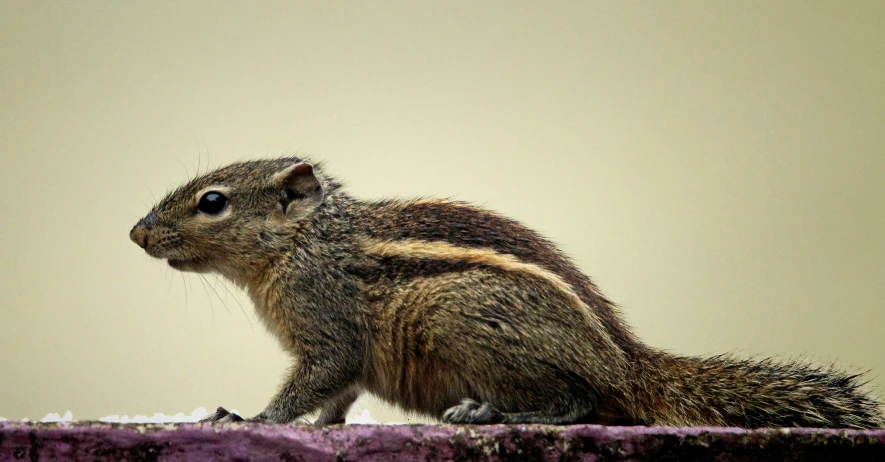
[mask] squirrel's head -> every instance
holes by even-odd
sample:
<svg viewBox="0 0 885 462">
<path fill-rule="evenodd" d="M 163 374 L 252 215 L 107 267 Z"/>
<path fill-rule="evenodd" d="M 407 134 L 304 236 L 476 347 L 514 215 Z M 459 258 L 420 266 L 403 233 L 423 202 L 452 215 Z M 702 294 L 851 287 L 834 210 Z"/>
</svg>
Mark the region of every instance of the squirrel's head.
<svg viewBox="0 0 885 462">
<path fill-rule="evenodd" d="M 267 254 L 268 247 L 283 245 L 297 232 L 327 198 L 323 180 L 314 166 L 298 158 L 290 157 L 278 159 L 236 163 L 198 177 L 170 193 L 133 227 L 129 238 L 152 256 L 166 260 L 173 268 L 184 271 L 203 272 L 216 271 L 234 278 L 252 265 L 256 258 Z"/>
</svg>

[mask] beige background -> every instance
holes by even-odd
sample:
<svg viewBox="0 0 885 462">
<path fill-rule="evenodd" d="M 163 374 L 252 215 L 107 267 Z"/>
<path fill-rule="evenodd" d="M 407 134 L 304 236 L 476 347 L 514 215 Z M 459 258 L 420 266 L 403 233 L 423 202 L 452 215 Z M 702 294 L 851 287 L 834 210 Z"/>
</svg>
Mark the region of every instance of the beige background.
<svg viewBox="0 0 885 462">
<path fill-rule="evenodd" d="M 0 1 L 0 415 L 16 419 L 72 410 L 75 418 L 178 412 L 222 404 L 251 415 L 261 409 L 277 386 L 287 360 L 256 321 L 246 300 L 212 278 L 184 277 L 150 258 L 127 239 L 128 230 L 162 194 L 202 168 L 241 159 L 301 152 L 322 160 L 360 197 L 434 195 L 474 201 L 519 219 L 557 241 L 622 309 L 646 342 L 681 353 L 798 356 L 870 370 L 882 396 L 884 364 L 882 332 L 885 287 L 885 1 L 632 2 L 213 2 L 32 2 Z M 374 416 L 406 420 L 369 401 Z"/>
</svg>

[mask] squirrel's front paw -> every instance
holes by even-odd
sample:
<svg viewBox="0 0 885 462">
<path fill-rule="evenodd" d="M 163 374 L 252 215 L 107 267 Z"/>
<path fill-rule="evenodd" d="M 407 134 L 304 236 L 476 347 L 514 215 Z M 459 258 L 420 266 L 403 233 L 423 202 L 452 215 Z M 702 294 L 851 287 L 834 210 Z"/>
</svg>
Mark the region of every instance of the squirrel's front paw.
<svg viewBox="0 0 885 462">
<path fill-rule="evenodd" d="M 237 414 L 231 412 L 222 407 L 218 407 L 216 411 L 208 416 L 200 420 L 200 422 L 220 423 L 223 422 L 235 422 L 244 421 L 247 420 Z"/>
<path fill-rule="evenodd" d="M 460 405 L 454 406 L 445 411 L 441 419 L 446 423 L 453 424 L 488 424 L 501 423 L 503 420 L 503 415 L 487 403 L 481 404 L 470 399 L 464 399 Z"/>
</svg>

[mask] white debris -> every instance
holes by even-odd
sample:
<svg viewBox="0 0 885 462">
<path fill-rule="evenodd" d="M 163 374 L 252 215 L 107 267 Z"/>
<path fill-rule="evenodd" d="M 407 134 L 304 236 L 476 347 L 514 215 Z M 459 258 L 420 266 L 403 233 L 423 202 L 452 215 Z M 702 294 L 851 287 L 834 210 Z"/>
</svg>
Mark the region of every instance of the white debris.
<svg viewBox="0 0 885 462">
<path fill-rule="evenodd" d="M 38 422 L 48 423 L 55 422 L 72 422 L 73 420 L 72 413 L 68 409 L 62 417 L 56 413 L 49 413 Z"/>
<path fill-rule="evenodd" d="M 196 409 L 187 415 L 181 412 L 171 415 L 156 413 L 151 416 L 137 415 L 131 417 L 127 415 L 111 415 L 99 418 L 99 421 L 107 423 L 137 424 L 154 423 L 197 423 L 210 414 L 206 408 L 201 407 Z M 361 407 L 353 407 L 346 417 L 346 424 L 381 424 L 372 417 L 368 409 Z M 38 421 L 43 423 L 60 422 L 74 422 L 72 413 L 69 409 L 62 415 L 55 413 L 48 413 Z M 28 418 L 23 418 L 20 422 L 29 422 Z M 0 422 L 9 420 L 0 416 Z M 397 422 L 390 422 L 386 424 L 404 424 Z M 239 415 L 237 410 L 230 411 Z"/>
<path fill-rule="evenodd" d="M 349 424 L 377 425 L 382 423 L 372 418 L 369 409 L 355 407 L 351 409 L 346 418 L 346 423 Z M 400 422 L 385 422 L 384 425 L 403 425 L 406 423 Z"/>
<path fill-rule="evenodd" d="M 171 416 L 161 413 L 156 413 L 151 416 L 137 415 L 131 418 L 127 415 L 112 415 L 100 418 L 99 421 L 109 423 L 179 423 L 198 422 L 208 414 L 207 410 L 201 407 L 194 410 L 190 415 L 186 415 L 180 412 Z"/>
<path fill-rule="evenodd" d="M 193 411 L 190 417 L 192 418 L 194 422 L 198 421 L 204 418 L 209 414 L 207 410 L 205 408 L 201 407 Z"/>
<path fill-rule="evenodd" d="M 372 418 L 368 410 L 364 409 L 358 413 L 353 409 L 346 418 L 346 423 L 351 424 L 379 424 L 376 420 Z"/>
</svg>

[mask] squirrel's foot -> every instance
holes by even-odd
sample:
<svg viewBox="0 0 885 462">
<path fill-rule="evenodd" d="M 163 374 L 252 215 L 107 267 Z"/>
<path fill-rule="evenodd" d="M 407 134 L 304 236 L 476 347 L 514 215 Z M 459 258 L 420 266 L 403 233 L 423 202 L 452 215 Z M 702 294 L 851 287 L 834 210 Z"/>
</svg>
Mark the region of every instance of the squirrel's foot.
<svg viewBox="0 0 885 462">
<path fill-rule="evenodd" d="M 233 422 L 239 422 L 262 423 L 270 424 L 279 423 L 272 420 L 263 412 L 251 418 L 245 418 L 235 413 L 229 411 L 222 407 L 218 407 L 214 413 L 200 420 L 200 422 L 218 423 Z M 302 417 L 291 423 L 300 424 L 311 424 L 308 420 Z"/>
<path fill-rule="evenodd" d="M 486 403 L 481 404 L 471 399 L 464 399 L 460 405 L 454 406 L 445 411 L 442 417 L 443 422 L 451 424 L 491 424 L 502 423 L 504 419 L 503 414 L 493 408 L 490 404 Z"/>
<path fill-rule="evenodd" d="M 244 421 L 247 420 L 237 414 L 231 412 L 222 407 L 218 407 L 215 412 L 204 418 L 199 421 L 202 422 L 219 423 L 228 422 L 235 422 Z"/>
</svg>

